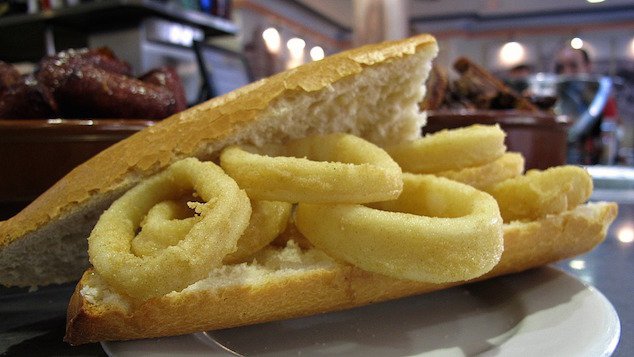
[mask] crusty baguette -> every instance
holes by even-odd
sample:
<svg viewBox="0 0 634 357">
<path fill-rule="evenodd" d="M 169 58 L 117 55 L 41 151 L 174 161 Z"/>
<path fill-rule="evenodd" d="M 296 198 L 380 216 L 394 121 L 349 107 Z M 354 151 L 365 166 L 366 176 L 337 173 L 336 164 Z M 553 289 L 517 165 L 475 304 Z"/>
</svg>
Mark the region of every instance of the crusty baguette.
<svg viewBox="0 0 634 357">
<path fill-rule="evenodd" d="M 259 264 L 228 266 L 212 271 L 209 278 L 194 284 L 180 292 L 149 300 L 135 307 L 123 297 L 109 290 L 98 274 L 91 270 L 85 273 L 72 296 L 68 311 L 65 341 L 75 345 L 96 341 L 133 339 L 175 335 L 224 328 L 333 311 L 446 288 L 465 282 L 440 285 L 399 280 L 368 272 L 337 262 L 315 249 L 302 252 L 297 246 L 290 246 L 279 252 L 262 253 Z M 604 239 L 609 225 L 617 215 L 617 206 L 613 203 L 589 203 L 563 213 L 527 223 L 515 222 L 504 225 L 504 241 L 505 249 L 500 262 L 492 271 L 477 280 L 518 272 L 577 255 L 590 250 Z"/>
<path fill-rule="evenodd" d="M 387 145 L 418 137 L 425 118 L 417 108 L 425 93 L 423 85 L 438 47 L 431 36 L 421 35 L 414 38 L 365 47 L 342 53 L 253 84 L 174 116 L 117 144 L 75 169 L 15 217 L 0 224 L 0 284 L 30 286 L 70 281 L 79 277 L 88 264 L 86 238 L 101 212 L 129 188 L 181 158 L 193 156 L 203 160 L 215 160 L 222 148 L 235 143 L 255 145 L 278 143 L 316 133 L 347 132 L 381 145 Z M 71 345 L 104 340 L 119 340 L 155 337 L 237 326 L 337 310 L 449 287 L 463 282 L 439 285 L 399 280 L 367 272 L 335 260 L 315 248 L 301 249 L 292 241 L 286 248 L 267 247 L 249 264 L 227 265 L 211 271 L 208 278 L 195 283 L 183 290 L 140 302 L 113 292 L 95 271 L 89 270 L 83 275 L 69 304 L 66 339 Z M 588 251 L 602 240 L 617 211 L 615 203 L 586 204 L 573 210 L 528 223 L 512 223 L 505 226 L 505 251 L 499 266 L 480 279 L 520 271 Z"/>
<path fill-rule="evenodd" d="M 223 147 L 234 143 L 259 144 L 270 142 L 279 142 L 316 133 L 347 132 L 382 145 L 418 137 L 425 118 L 417 108 L 424 95 L 424 83 L 438 49 L 434 38 L 428 35 L 420 35 L 409 39 L 368 46 L 341 53 L 252 84 L 222 97 L 216 98 L 171 117 L 109 148 L 72 171 L 17 215 L 0 224 L 0 284 L 10 286 L 36 286 L 77 280 L 88 266 L 86 239 L 102 211 L 124 192 L 145 178 L 181 158 L 194 156 L 204 160 L 214 159 Z"/>
</svg>

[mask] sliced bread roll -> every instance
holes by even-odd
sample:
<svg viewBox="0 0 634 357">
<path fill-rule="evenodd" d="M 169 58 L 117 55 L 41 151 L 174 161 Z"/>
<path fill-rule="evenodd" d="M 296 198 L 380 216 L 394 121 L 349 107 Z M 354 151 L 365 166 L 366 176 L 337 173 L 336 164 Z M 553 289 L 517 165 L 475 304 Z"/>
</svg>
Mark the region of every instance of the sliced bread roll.
<svg viewBox="0 0 634 357">
<path fill-rule="evenodd" d="M 257 257 L 257 263 L 224 266 L 211 272 L 208 278 L 197 282 L 179 292 L 175 292 L 137 304 L 109 289 L 96 272 L 90 270 L 85 273 L 72 296 L 67 315 L 67 327 L 65 340 L 73 345 L 106 340 L 123 340 L 175 335 L 245 325 L 344 309 L 405 296 L 438 290 L 465 283 L 434 284 L 400 280 L 364 271 L 352 266 L 337 262 L 317 249 L 303 250 L 291 243 L 284 249 L 269 248 Z M 498 265 L 490 272 L 475 280 L 481 280 L 501 275 L 518 272 L 577 255 L 592 249 L 604 239 L 609 225 L 617 215 L 617 206 L 613 203 L 590 203 L 562 213 L 531 222 L 514 222 L 504 225 L 504 252 Z"/>
<path fill-rule="evenodd" d="M 434 38 L 426 34 L 408 39 L 368 46 L 341 53 L 265 79 L 177 114 L 116 144 L 73 170 L 16 216 L 0 224 L 0 284 L 8 286 L 36 286 L 77 280 L 88 266 L 86 239 L 101 213 L 117 198 L 144 178 L 157 172 L 179 159 L 193 156 L 203 160 L 214 160 L 222 148 L 232 144 L 260 145 L 264 143 L 279 143 L 291 139 L 319 133 L 344 132 L 359 136 L 382 146 L 418 137 L 426 118 L 417 108 L 424 95 L 424 83 L 438 49 Z"/>
<path fill-rule="evenodd" d="M 339 54 L 258 82 L 180 113 L 111 147 L 71 172 L 15 217 L 0 223 L 0 284 L 30 286 L 77 280 L 88 265 L 86 239 L 103 210 L 130 188 L 181 158 L 196 157 L 202 160 L 215 160 L 224 147 L 234 144 L 260 145 L 283 142 L 313 134 L 344 132 L 356 135 L 382 146 L 417 138 L 425 119 L 418 106 L 424 95 L 424 83 L 437 50 L 435 40 L 427 35 L 364 47 Z M 143 301 L 131 299 L 112 290 L 95 271 L 89 270 L 83 275 L 69 304 L 66 340 L 71 344 L 155 337 L 237 326 L 337 310 L 444 288 L 466 282 L 439 285 L 401 280 L 370 273 L 338 261 L 311 247 L 301 249 L 293 242 L 284 248 L 270 247 L 259 253 L 254 263 L 223 266 L 210 272 L 209 277 L 194 283 L 183 290 Z M 610 222 L 616 217 L 617 206 L 610 203 L 580 205 L 572 210 L 531 222 L 514 222 L 504 226 L 505 252 L 495 269 L 479 279 L 520 271 L 585 252 L 603 240 Z"/>
</svg>

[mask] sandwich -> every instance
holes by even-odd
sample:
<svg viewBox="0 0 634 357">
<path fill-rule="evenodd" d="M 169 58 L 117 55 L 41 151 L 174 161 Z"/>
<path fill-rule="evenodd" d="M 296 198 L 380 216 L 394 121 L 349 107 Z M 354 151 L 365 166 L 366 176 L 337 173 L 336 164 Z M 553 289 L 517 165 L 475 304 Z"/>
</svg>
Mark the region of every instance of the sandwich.
<svg viewBox="0 0 634 357">
<path fill-rule="evenodd" d="M 585 203 L 592 189 L 590 178 L 579 167 L 523 175 L 521 157 L 501 151 L 500 128 L 476 128 L 441 134 L 430 140 L 420 137 L 426 115 L 418 109 L 425 93 L 424 84 L 438 49 L 433 36 L 419 35 L 411 38 L 371 45 L 343 52 L 259 81 L 175 115 L 116 144 L 74 169 L 16 216 L 0 223 L 0 283 L 9 286 L 34 286 L 79 281 L 68 306 L 66 340 L 70 344 L 158 337 L 239 326 L 334 311 L 436 290 L 524 270 L 583 253 L 601 243 L 618 209 L 614 203 Z M 434 240 L 413 235 L 409 241 L 386 244 L 381 235 L 357 234 L 357 246 L 343 239 L 357 231 L 349 228 L 332 240 L 330 234 L 345 223 L 341 217 L 370 217 L 366 212 L 400 211 L 401 218 L 388 224 L 401 235 L 400 224 L 426 212 L 409 201 L 420 196 L 431 209 L 429 225 L 443 244 L 430 252 L 417 238 L 433 247 Z M 279 161 L 265 161 L 280 156 L 291 156 L 307 165 L 313 155 L 316 161 L 336 161 L 321 157 L 341 157 L 349 162 L 334 172 L 359 170 L 368 183 L 321 185 L 319 178 L 297 186 L 301 197 L 277 195 L 301 176 L 286 174 L 284 182 L 272 190 L 273 180 L 256 177 Z M 497 149 L 479 154 L 474 148 L 467 159 L 450 150 L 437 155 L 433 148 L 444 141 L 479 148 L 487 139 Z M 274 238 L 238 257 L 240 237 L 250 229 L 256 233 L 269 230 Z M 428 150 L 425 167 L 408 164 L 406 145 L 423 139 Z M 488 181 L 480 187 L 454 181 L 498 171 L 506 173 L 496 183 Z M 547 192 L 514 196 L 514 187 L 524 187 L 547 187 Z M 306 192 L 323 187 L 338 194 L 309 196 Z M 537 210 L 518 201 L 544 197 Z M 201 255 L 214 262 L 185 269 Z M 134 266 L 117 267 L 121 256 L 131 257 Z M 256 212 L 274 212 L 276 224 L 269 218 L 258 218 Z M 134 240 L 150 231 L 153 226 L 154 236 L 148 241 Z M 196 243 L 183 243 L 183 234 L 198 237 Z M 163 250 L 179 261 L 168 267 L 160 264 L 177 261 L 164 258 Z M 341 189 L 364 193 L 348 199 Z M 566 186 L 554 183 L 560 177 L 573 179 Z M 372 164 L 361 163 L 368 155 L 374 155 Z M 253 166 L 231 166 L 236 160 Z M 372 234 L 388 226 L 375 225 Z M 526 214 L 514 206 L 528 207 Z M 412 252 L 409 244 L 422 246 Z M 448 237 L 459 237 L 446 245 Z M 191 217 L 181 214 L 189 208 Z"/>
</svg>

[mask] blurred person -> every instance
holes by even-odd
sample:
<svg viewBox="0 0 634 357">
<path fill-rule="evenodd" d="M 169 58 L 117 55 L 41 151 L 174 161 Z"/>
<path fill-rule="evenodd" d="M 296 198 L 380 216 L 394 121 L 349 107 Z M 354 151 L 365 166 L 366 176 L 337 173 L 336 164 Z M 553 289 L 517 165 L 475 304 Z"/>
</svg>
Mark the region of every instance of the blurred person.
<svg viewBox="0 0 634 357">
<path fill-rule="evenodd" d="M 521 94 L 525 94 L 529 86 L 528 83 L 528 77 L 532 75 L 534 71 L 534 67 L 527 63 L 522 63 L 517 65 L 516 65 L 507 70 L 505 77 L 505 81 L 507 85 L 508 85 L 516 91 Z"/>
<path fill-rule="evenodd" d="M 533 74 L 534 70 L 533 66 L 529 64 L 525 63 L 524 63 L 513 66 L 509 69 L 508 73 L 508 77 L 512 79 L 523 79 L 527 77 L 532 74 Z"/>
<path fill-rule="evenodd" d="M 557 54 L 555 60 L 555 73 L 562 75 L 570 75 L 589 74 L 592 70 L 592 64 L 588 52 L 583 49 L 576 49 L 568 46 L 561 49 Z"/>
<path fill-rule="evenodd" d="M 619 123 L 619 117 L 615 98 L 610 94 L 601 113 L 591 129 L 581 135 L 576 142 L 570 143 L 571 147 L 569 158 L 570 163 L 585 164 L 611 164 L 615 163 L 618 146 L 617 134 Z M 577 49 L 567 46 L 556 53 L 554 69 L 556 74 L 564 76 L 579 77 L 590 75 L 593 71 L 591 58 L 585 49 Z M 596 95 L 595 91 L 579 82 L 564 86 L 564 93 L 570 101 L 576 104 L 578 114 L 584 113 Z"/>
</svg>

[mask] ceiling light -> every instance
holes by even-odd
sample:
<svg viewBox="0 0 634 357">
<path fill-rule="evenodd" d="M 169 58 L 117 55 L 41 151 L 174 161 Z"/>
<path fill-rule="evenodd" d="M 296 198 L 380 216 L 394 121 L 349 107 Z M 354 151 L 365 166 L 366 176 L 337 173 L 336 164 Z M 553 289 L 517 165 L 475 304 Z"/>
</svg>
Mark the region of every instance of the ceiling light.
<svg viewBox="0 0 634 357">
<path fill-rule="evenodd" d="M 310 53 L 311 58 L 313 61 L 317 61 L 322 59 L 325 57 L 325 53 L 322 47 L 318 46 L 314 46 L 316 47 L 311 48 Z"/>
<path fill-rule="evenodd" d="M 303 39 L 295 37 L 296 38 L 291 38 L 287 43 L 287 47 L 290 52 L 291 56 L 296 58 L 301 57 L 303 56 L 303 52 L 305 47 L 305 42 Z"/>
<path fill-rule="evenodd" d="M 625 243 L 630 243 L 634 242 L 634 228 L 628 226 L 620 228 L 617 232 L 617 238 L 620 242 Z"/>
<path fill-rule="evenodd" d="M 518 64 L 524 60 L 525 54 L 525 50 L 524 46 L 517 42 L 513 41 L 508 42 L 501 47 L 499 55 L 499 60 L 503 65 L 510 66 Z"/>
<path fill-rule="evenodd" d="M 304 40 L 300 38 L 292 38 L 287 41 L 287 47 L 289 51 L 289 55 L 286 65 L 287 68 L 293 68 L 298 66 L 304 63 L 304 49 L 306 44 Z"/>
<path fill-rule="evenodd" d="M 281 38 L 278 30 L 272 27 L 269 27 L 263 31 L 262 36 L 265 42 L 267 49 L 272 53 L 279 53 L 281 46 Z"/>
<path fill-rule="evenodd" d="M 581 38 L 577 37 L 571 39 L 570 44 L 571 47 L 575 49 L 581 49 L 583 46 L 583 41 Z"/>
</svg>

